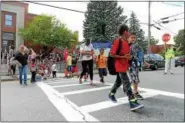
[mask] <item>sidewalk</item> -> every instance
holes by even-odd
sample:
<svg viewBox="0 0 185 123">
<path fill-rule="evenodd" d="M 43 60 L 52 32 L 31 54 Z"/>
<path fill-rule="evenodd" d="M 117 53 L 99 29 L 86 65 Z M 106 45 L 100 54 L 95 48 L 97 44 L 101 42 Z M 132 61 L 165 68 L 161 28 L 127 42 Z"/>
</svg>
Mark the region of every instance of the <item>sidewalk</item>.
<svg viewBox="0 0 185 123">
<path fill-rule="evenodd" d="M 18 75 L 15 76 L 17 77 L 7 76 L 0 76 L 0 78 L 1 82 L 10 81 L 18 81 Z M 64 76 L 64 74 L 62 73 L 57 73 L 57 79 L 59 77 L 60 78 Z M 31 75 L 29 73 L 27 76 L 28 80 L 32 79 L 31 78 Z M 50 75 L 49 79 L 52 78 Z"/>
<path fill-rule="evenodd" d="M 17 77 L 7 76 L 9 75 L 4 75 L 0 74 L 0 78 L 1 82 L 12 81 L 18 81 L 18 75 L 15 76 Z M 58 78 L 64 77 L 64 73 L 57 73 L 57 78 L 60 77 Z M 29 75 L 27 77 L 29 81 L 31 78 L 31 74 L 27 74 Z M 94 74 L 98 74 L 98 71 L 96 70 L 94 70 Z M 48 78 L 52 78 L 52 76 L 51 76 Z"/>
</svg>

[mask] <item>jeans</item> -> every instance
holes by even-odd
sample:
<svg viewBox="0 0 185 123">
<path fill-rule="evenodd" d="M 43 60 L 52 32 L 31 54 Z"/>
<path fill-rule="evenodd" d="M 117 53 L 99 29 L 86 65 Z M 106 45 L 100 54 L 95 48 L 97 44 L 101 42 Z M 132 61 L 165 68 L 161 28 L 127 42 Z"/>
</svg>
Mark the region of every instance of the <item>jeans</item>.
<svg viewBox="0 0 185 123">
<path fill-rule="evenodd" d="M 115 94 L 118 88 L 122 85 L 123 85 L 123 90 L 127 95 L 129 99 L 133 99 L 134 97 L 131 86 L 129 78 L 127 74 L 128 73 L 118 73 L 117 76 L 116 80 L 110 92 L 111 93 Z"/>
<path fill-rule="evenodd" d="M 19 67 L 19 79 L 21 85 L 22 83 L 22 74 L 24 74 L 24 84 L 27 84 L 27 65 L 23 65 Z"/>
</svg>

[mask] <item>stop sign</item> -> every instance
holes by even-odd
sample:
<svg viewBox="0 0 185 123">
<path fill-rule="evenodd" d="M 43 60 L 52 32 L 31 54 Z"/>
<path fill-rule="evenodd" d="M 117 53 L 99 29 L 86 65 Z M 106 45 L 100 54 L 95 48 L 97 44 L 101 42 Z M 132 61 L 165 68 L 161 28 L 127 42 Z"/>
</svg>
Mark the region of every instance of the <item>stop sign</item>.
<svg viewBox="0 0 185 123">
<path fill-rule="evenodd" d="M 169 41 L 171 39 L 171 35 L 169 33 L 165 33 L 162 37 L 162 39 L 165 43 Z"/>
</svg>

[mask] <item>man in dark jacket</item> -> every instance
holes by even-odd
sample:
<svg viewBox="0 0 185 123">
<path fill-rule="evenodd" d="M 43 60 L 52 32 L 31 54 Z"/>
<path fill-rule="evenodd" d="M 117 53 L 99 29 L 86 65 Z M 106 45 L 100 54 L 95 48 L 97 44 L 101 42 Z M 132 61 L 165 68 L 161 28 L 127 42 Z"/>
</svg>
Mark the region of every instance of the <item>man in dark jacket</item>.
<svg viewBox="0 0 185 123">
<path fill-rule="evenodd" d="M 28 52 L 26 50 L 28 49 L 23 45 L 21 45 L 18 52 L 15 54 L 15 61 L 16 59 L 19 63 L 19 79 L 21 86 L 22 84 L 22 74 L 24 74 L 24 85 L 27 85 L 27 67 L 28 61 L 27 63 L 28 57 Z"/>
</svg>

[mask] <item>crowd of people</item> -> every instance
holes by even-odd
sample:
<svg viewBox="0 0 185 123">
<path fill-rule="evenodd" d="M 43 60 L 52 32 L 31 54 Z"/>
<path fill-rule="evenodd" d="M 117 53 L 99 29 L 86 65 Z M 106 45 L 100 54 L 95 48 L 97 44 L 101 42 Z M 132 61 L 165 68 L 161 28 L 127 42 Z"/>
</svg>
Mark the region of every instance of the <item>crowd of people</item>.
<svg viewBox="0 0 185 123">
<path fill-rule="evenodd" d="M 19 70 L 19 78 L 20 84 L 27 85 L 27 68 L 31 73 L 31 82 L 33 83 L 42 79 L 46 79 L 52 75 L 53 79 L 57 77 L 57 62 L 65 61 L 65 67 L 64 74 L 65 72 L 65 77 L 69 78 L 77 76 L 79 79 L 79 84 L 83 84 L 82 83 L 83 76 L 86 81 L 90 74 L 90 85 L 95 85 L 93 79 L 94 61 L 96 64 L 96 66 L 99 72 L 100 82 L 105 83 L 104 77 L 107 76 L 109 70 L 110 75 L 113 70 L 116 76 L 116 80 L 113 86 L 110 91 L 109 95 L 110 101 L 117 102 L 115 95 L 118 88 L 123 84 L 123 91 L 127 94 L 131 110 L 135 110 L 144 107 L 136 101 L 139 99 L 143 99 L 138 90 L 138 85 L 140 82 L 139 75 L 140 67 L 144 64 L 149 68 L 151 65 L 144 61 L 144 56 L 142 62 L 140 58 L 138 57 L 139 49 L 136 43 L 135 44 L 136 38 L 136 34 L 129 31 L 128 25 L 121 25 L 119 31 L 119 37 L 114 40 L 108 58 L 104 54 L 104 48 L 101 48 L 98 55 L 96 55 L 92 44 L 91 43 L 90 39 L 86 39 L 85 43 L 81 45 L 78 53 L 71 51 L 70 52 L 64 51 L 63 57 L 51 53 L 47 53 L 38 55 L 32 49 L 28 49 L 25 45 L 21 45 L 16 53 L 12 53 L 10 50 L 11 54 L 9 60 L 9 69 L 12 70 L 13 75 L 15 75 L 16 65 L 18 66 Z M 78 63 L 81 63 L 82 69 L 81 73 L 79 73 Z M 172 51 L 168 53 L 169 58 L 174 57 L 174 56 L 169 55 Z M 167 59 L 166 67 L 169 64 L 169 60 Z M 167 69 L 165 69 L 165 74 L 167 73 Z M 22 74 L 24 75 L 24 79 L 22 79 Z M 130 87 L 133 86 L 133 88 Z"/>
<path fill-rule="evenodd" d="M 70 58 L 70 53 L 65 54 L 65 53 L 62 55 L 49 52 L 45 53 L 36 54 L 33 49 L 30 48 L 30 49 L 23 45 L 21 45 L 17 51 L 12 52 L 12 55 L 8 55 L 9 57 L 7 61 L 7 63 L 9 67 L 8 71 L 9 75 L 11 75 L 15 77 L 16 72 L 16 68 L 18 68 L 19 79 L 21 86 L 22 84 L 27 85 L 28 81 L 27 76 L 29 71 L 31 74 L 31 78 L 30 82 L 33 83 L 42 79 L 46 79 L 50 77 L 51 76 L 54 78 L 56 78 L 58 69 L 57 64 L 58 63 L 65 61 L 66 65 L 68 65 L 68 68 L 73 66 L 73 68 L 74 68 L 77 63 L 77 59 L 76 62 L 72 59 L 68 59 Z M 75 68 L 75 70 L 73 69 L 73 73 L 74 75 L 78 75 L 74 72 L 76 71 L 77 71 L 77 68 Z M 68 70 L 68 73 L 70 73 L 70 69 L 66 69 Z M 24 79 L 22 79 L 22 75 L 24 75 Z M 67 75 L 66 77 L 68 77 Z M 11 47 L 10 48 L 11 50 Z M 72 61 L 69 61 L 70 60 Z"/>
</svg>

